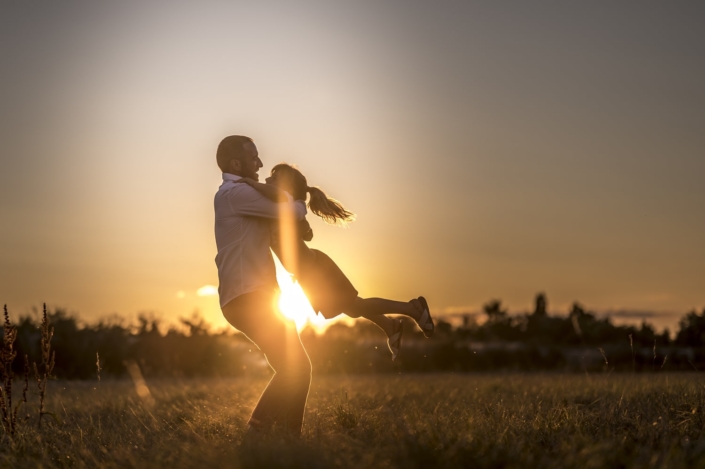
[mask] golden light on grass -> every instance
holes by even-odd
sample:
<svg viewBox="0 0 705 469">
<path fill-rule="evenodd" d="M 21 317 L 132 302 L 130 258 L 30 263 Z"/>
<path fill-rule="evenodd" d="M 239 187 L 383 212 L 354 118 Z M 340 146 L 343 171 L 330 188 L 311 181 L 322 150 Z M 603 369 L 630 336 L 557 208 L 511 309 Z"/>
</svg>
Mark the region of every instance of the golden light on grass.
<svg viewBox="0 0 705 469">
<path fill-rule="evenodd" d="M 154 400 L 138 365 L 135 360 L 126 360 L 124 364 L 134 384 L 137 395 L 142 399 L 143 403 L 151 407 L 154 403 Z"/>
</svg>

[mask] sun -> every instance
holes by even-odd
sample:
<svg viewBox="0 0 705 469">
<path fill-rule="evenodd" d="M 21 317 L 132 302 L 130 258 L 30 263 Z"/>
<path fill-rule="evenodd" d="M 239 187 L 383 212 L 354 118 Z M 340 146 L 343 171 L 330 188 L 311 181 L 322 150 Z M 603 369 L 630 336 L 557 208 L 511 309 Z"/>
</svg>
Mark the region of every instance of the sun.
<svg viewBox="0 0 705 469">
<path fill-rule="evenodd" d="M 307 325 L 312 326 L 316 332 L 321 333 L 327 326 L 327 320 L 315 312 L 312 307 L 299 283 L 294 281 L 291 275 L 284 268 L 275 256 L 276 274 L 281 291 L 278 302 L 281 313 L 287 318 L 293 320 L 296 324 L 297 330 L 301 331 Z"/>
</svg>

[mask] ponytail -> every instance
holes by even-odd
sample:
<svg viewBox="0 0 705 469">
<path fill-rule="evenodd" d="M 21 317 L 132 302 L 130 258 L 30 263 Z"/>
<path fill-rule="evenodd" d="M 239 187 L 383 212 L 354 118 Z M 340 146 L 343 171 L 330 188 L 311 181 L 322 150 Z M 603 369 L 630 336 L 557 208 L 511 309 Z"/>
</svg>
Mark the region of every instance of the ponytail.
<svg viewBox="0 0 705 469">
<path fill-rule="evenodd" d="M 310 195 L 310 200 L 308 204 L 309 209 L 316 215 L 320 217 L 326 222 L 330 224 L 336 224 L 339 222 L 344 225 L 355 220 L 355 215 L 343 207 L 341 203 L 334 199 L 327 196 L 319 187 L 307 187 L 306 190 Z"/>
<path fill-rule="evenodd" d="M 279 187 L 290 192 L 295 200 L 306 200 L 306 193 L 310 193 L 310 199 L 308 203 L 309 209 L 316 215 L 320 217 L 326 222 L 330 224 L 340 224 L 344 225 L 355 220 L 355 215 L 343 207 L 341 203 L 334 199 L 329 197 L 319 187 L 308 187 L 306 177 L 295 167 L 286 163 L 281 163 L 276 165 L 272 168 L 271 173 L 279 181 Z"/>
</svg>

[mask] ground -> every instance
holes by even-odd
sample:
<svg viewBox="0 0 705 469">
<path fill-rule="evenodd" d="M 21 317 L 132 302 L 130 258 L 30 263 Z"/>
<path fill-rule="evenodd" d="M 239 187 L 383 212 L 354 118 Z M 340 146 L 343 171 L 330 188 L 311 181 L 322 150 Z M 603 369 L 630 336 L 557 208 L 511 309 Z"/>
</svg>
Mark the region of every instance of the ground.
<svg viewBox="0 0 705 469">
<path fill-rule="evenodd" d="M 49 382 L 47 410 L 53 413 L 45 416 L 38 430 L 34 395 L 29 397 L 31 405 L 19 411 L 20 420 L 30 410 L 30 419 L 20 423 L 12 440 L 5 434 L 0 445 L 0 467 L 361 467 L 550 467 L 560 468 L 581 467 L 705 467 L 705 388 L 700 374 L 632 374 L 447 374 L 330 376 L 314 377 L 308 404 L 304 433 L 300 439 L 276 432 L 255 438 L 244 437 L 246 418 L 267 381 L 266 376 L 216 380 L 146 380 L 152 396 L 140 398 L 132 381 Z"/>
</svg>

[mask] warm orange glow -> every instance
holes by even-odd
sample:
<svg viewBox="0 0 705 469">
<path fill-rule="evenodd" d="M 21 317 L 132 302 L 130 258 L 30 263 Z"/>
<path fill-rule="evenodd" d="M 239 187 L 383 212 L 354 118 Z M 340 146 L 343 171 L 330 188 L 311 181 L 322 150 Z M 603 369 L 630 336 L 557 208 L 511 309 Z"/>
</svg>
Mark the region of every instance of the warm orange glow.
<svg viewBox="0 0 705 469">
<path fill-rule="evenodd" d="M 278 302 L 281 313 L 287 318 L 295 321 L 298 330 L 300 331 L 308 325 L 312 326 L 317 333 L 323 332 L 329 324 L 327 320 L 313 310 L 302 288 L 283 267 L 277 259 L 276 263 L 277 277 L 281 292 Z"/>
</svg>

